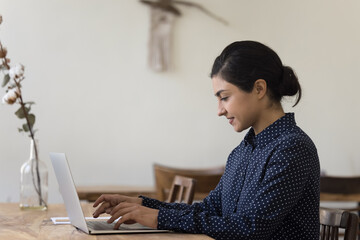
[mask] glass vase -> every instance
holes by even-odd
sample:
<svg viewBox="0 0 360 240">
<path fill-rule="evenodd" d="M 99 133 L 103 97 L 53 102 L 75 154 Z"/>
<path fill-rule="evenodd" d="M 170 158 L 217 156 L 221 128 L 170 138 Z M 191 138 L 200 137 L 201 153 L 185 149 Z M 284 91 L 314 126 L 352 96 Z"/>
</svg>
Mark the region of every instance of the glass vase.
<svg viewBox="0 0 360 240">
<path fill-rule="evenodd" d="M 31 140 L 30 157 L 21 167 L 20 195 L 20 208 L 23 210 L 27 209 L 42 210 L 47 210 L 48 186 L 48 170 L 46 164 L 38 158 L 39 154 L 38 141 Z"/>
</svg>

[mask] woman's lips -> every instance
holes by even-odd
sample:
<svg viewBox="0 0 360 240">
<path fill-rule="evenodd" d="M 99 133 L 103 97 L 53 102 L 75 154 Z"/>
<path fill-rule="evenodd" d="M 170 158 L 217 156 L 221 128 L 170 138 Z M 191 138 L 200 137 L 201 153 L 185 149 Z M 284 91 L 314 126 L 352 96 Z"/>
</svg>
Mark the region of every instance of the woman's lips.
<svg viewBox="0 0 360 240">
<path fill-rule="evenodd" d="M 229 122 L 232 126 L 232 124 L 234 120 L 234 118 L 229 118 Z"/>
</svg>

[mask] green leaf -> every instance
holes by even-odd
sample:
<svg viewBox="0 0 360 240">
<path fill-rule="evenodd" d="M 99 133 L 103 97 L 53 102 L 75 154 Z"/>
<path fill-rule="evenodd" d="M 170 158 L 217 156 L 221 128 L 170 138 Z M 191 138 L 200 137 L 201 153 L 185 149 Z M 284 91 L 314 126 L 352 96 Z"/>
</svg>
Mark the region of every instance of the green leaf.
<svg viewBox="0 0 360 240">
<path fill-rule="evenodd" d="M 21 119 L 25 118 L 25 114 L 22 107 L 20 107 L 15 113 L 16 116 Z M 26 114 L 27 112 L 28 114 L 31 108 L 29 107 L 25 107 Z"/>
<path fill-rule="evenodd" d="M 27 132 L 29 131 L 28 125 L 27 124 L 23 124 L 22 126 L 24 131 Z"/>
<path fill-rule="evenodd" d="M 6 74 L 4 77 L 2 85 L 2 87 L 6 86 L 9 81 L 10 81 L 10 77 L 9 74 Z"/>
<path fill-rule="evenodd" d="M 4 65 L 0 65 L 0 70 L 7 70 L 7 67 Z"/>
<path fill-rule="evenodd" d="M 35 115 L 33 114 L 29 114 L 28 117 L 30 125 L 31 130 L 32 129 L 35 122 Z"/>
<path fill-rule="evenodd" d="M 35 104 L 36 103 L 32 101 L 30 102 L 26 102 L 23 104 L 28 104 L 30 106 Z"/>
<path fill-rule="evenodd" d="M 25 130 L 21 128 L 18 128 L 19 133 L 20 132 L 23 132 Z"/>
</svg>

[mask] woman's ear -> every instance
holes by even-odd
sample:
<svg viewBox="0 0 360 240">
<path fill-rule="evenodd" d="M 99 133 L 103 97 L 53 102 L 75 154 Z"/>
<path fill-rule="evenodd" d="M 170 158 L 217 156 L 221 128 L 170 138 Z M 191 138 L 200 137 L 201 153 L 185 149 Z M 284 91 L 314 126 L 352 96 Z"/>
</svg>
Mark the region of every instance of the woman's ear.
<svg viewBox="0 0 360 240">
<path fill-rule="evenodd" d="M 256 95 L 257 95 L 258 99 L 261 99 L 266 95 L 267 91 L 267 85 L 266 81 L 262 79 L 259 79 L 255 81 L 253 90 Z"/>
</svg>

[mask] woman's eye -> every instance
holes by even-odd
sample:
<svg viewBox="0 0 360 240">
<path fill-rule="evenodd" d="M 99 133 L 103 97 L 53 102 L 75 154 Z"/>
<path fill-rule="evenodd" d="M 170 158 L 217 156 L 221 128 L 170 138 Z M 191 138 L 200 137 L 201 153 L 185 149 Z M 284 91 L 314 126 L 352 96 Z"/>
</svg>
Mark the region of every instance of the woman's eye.
<svg viewBox="0 0 360 240">
<path fill-rule="evenodd" d="M 223 101 L 226 101 L 228 98 L 229 97 L 224 97 L 219 100 Z"/>
</svg>

